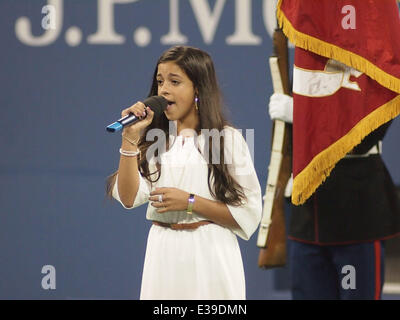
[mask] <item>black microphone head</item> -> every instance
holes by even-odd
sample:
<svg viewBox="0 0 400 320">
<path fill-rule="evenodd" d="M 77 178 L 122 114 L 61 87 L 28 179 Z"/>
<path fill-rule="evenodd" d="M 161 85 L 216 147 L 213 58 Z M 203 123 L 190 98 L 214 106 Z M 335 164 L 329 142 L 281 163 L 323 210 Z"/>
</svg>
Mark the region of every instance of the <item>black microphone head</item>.
<svg viewBox="0 0 400 320">
<path fill-rule="evenodd" d="M 156 114 L 153 116 L 158 117 L 163 113 L 166 108 L 168 104 L 168 102 L 164 97 L 160 96 L 152 96 L 146 99 L 142 102 L 147 106 L 151 108 L 151 110 Z"/>
</svg>

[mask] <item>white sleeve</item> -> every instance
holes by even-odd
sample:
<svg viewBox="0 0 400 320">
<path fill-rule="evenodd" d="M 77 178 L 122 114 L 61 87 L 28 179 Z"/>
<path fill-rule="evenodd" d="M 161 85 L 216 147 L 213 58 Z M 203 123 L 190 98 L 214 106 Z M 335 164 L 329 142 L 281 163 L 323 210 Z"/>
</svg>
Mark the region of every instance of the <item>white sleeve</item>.
<svg viewBox="0 0 400 320">
<path fill-rule="evenodd" d="M 260 184 L 256 174 L 251 154 L 248 146 L 241 133 L 237 130 L 230 127 L 224 128 L 225 138 L 225 145 L 224 149 L 225 155 L 225 162 L 228 166 L 228 170 L 232 176 L 242 188 L 247 199 L 242 205 L 238 206 L 227 205 L 230 212 L 240 227 L 240 229 L 233 229 L 233 232 L 245 240 L 250 239 L 251 235 L 255 232 L 260 222 L 262 214 L 262 197 Z"/>
<path fill-rule="evenodd" d="M 132 209 L 144 204 L 149 201 L 150 192 L 151 192 L 150 182 L 146 179 L 142 177 L 140 173 L 139 174 L 139 189 L 138 189 L 136 197 L 132 207 L 126 207 L 120 199 L 118 189 L 118 174 L 116 177 L 115 183 L 112 192 L 112 196 L 126 209 Z"/>
</svg>

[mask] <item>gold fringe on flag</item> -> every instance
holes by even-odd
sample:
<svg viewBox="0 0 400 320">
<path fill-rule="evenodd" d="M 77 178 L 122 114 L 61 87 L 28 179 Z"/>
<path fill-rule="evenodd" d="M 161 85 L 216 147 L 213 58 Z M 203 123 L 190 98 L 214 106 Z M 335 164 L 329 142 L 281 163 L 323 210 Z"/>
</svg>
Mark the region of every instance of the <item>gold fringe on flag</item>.
<svg viewBox="0 0 400 320">
<path fill-rule="evenodd" d="M 400 114 L 400 95 L 381 106 L 364 118 L 344 136 L 314 157 L 310 163 L 295 177 L 293 182 L 292 203 L 296 205 L 300 205 L 304 203 L 326 179 L 330 174 L 336 163 L 362 141 L 364 137 L 385 123 L 393 119 Z M 364 73 L 386 88 L 400 94 L 400 79 L 393 76 L 382 70 L 366 59 L 356 54 L 296 30 L 281 10 L 281 4 L 283 0 L 279 0 L 277 7 L 277 16 L 278 22 L 283 31 L 288 38 L 294 45 L 322 56 L 334 59 L 344 64 Z"/>
<path fill-rule="evenodd" d="M 320 184 L 324 182 L 338 161 L 341 159 L 357 145 L 361 142 L 363 138 L 383 124 L 393 119 L 400 114 L 400 94 L 387 103 L 379 107 L 364 118 L 344 136 L 314 157 L 312 161 L 295 177 L 293 182 L 292 203 L 296 205 L 301 205 L 313 194 Z"/>
<path fill-rule="evenodd" d="M 364 73 L 376 81 L 383 86 L 397 93 L 400 93 L 400 79 L 394 76 L 389 74 L 378 67 L 368 60 L 354 53 L 329 43 L 296 30 L 287 18 L 281 9 L 281 4 L 283 0 L 279 0 L 277 7 L 277 17 L 279 25 L 287 37 L 294 45 L 322 56 L 336 60 L 359 71 Z"/>
</svg>

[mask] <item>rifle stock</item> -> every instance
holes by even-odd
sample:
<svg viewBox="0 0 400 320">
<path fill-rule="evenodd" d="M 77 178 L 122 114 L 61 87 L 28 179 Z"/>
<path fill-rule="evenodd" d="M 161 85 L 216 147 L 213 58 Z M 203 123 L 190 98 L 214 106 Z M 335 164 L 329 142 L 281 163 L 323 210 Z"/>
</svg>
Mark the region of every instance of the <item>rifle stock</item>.
<svg viewBox="0 0 400 320">
<path fill-rule="evenodd" d="M 257 241 L 257 245 L 260 249 L 258 260 L 258 266 L 262 268 L 272 268 L 286 265 L 286 230 L 284 208 L 284 191 L 292 171 L 292 132 L 291 125 L 279 120 L 275 120 L 273 124 L 271 156 L 268 172 L 268 176 L 263 211 L 263 216 Z M 287 39 L 281 29 L 276 29 L 273 37 L 274 47 L 274 56 L 270 58 L 270 66 L 274 92 L 290 94 L 288 51 Z"/>
</svg>

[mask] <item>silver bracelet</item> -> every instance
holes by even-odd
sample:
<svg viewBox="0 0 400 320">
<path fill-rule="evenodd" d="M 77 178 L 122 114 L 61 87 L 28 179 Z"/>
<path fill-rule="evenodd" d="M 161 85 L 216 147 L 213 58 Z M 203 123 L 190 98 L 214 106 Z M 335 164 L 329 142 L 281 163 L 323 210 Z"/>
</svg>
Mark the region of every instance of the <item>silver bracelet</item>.
<svg viewBox="0 0 400 320">
<path fill-rule="evenodd" d="M 136 140 L 133 141 L 129 139 L 126 135 L 122 134 L 122 137 L 128 141 L 131 145 L 136 146 L 137 146 L 140 139 L 140 135 Z"/>
<path fill-rule="evenodd" d="M 126 156 L 130 157 L 134 157 L 140 154 L 140 150 L 136 151 L 129 151 L 123 150 L 121 147 L 119 150 L 120 154 Z"/>
</svg>

